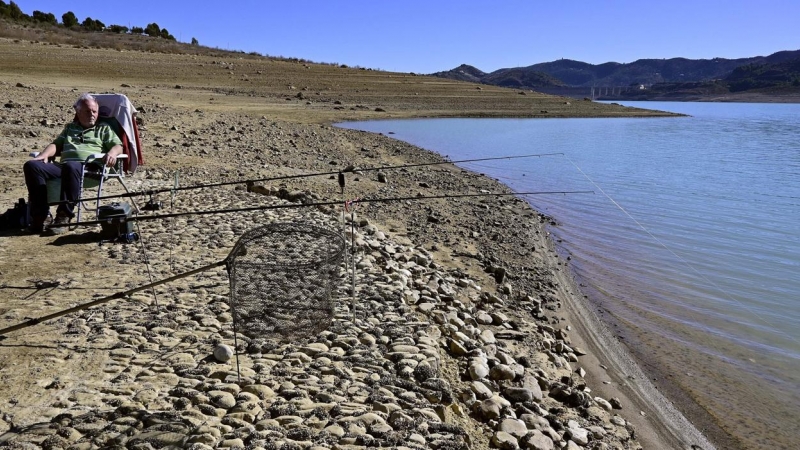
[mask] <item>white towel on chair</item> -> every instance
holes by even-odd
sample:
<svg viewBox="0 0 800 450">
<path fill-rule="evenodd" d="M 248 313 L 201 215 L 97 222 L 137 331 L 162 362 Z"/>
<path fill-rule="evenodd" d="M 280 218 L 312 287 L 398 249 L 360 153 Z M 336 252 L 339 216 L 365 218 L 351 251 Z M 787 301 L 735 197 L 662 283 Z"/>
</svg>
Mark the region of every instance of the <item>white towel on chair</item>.
<svg viewBox="0 0 800 450">
<path fill-rule="evenodd" d="M 129 158 L 130 172 L 134 172 L 138 162 L 138 149 L 136 145 L 136 136 L 134 130 L 134 115 L 137 111 L 125 94 L 92 94 L 95 98 L 99 107 L 107 107 L 109 111 L 109 117 L 114 117 L 118 122 L 124 131 L 128 139 L 129 147 L 131 154 Z"/>
</svg>

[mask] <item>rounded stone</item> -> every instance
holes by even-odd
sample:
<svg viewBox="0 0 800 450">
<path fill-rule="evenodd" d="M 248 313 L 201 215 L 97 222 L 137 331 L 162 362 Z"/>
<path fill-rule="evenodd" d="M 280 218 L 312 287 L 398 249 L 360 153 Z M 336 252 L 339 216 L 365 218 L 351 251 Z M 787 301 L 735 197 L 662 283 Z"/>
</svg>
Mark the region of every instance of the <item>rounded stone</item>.
<svg viewBox="0 0 800 450">
<path fill-rule="evenodd" d="M 470 387 L 472 391 L 478 399 L 483 400 L 490 398 L 494 394 L 483 382 L 475 380 L 471 383 Z"/>
<path fill-rule="evenodd" d="M 485 344 L 495 344 L 496 340 L 492 331 L 487 329 L 481 332 L 479 338 L 480 341 Z"/>
<path fill-rule="evenodd" d="M 506 365 L 502 364 L 498 364 L 492 368 L 489 375 L 491 379 L 496 380 L 513 380 L 516 375 L 512 368 Z"/>
<path fill-rule="evenodd" d="M 336 437 L 340 437 L 345 436 L 346 432 L 341 426 L 337 425 L 331 425 L 327 427 L 323 430 Z"/>
<path fill-rule="evenodd" d="M 519 448 L 517 438 L 506 432 L 499 431 L 494 434 L 492 438 L 492 444 L 497 448 L 504 450 L 515 450 Z"/>
<path fill-rule="evenodd" d="M 598 406 L 599 406 L 607 411 L 611 411 L 613 407 L 612 406 L 608 401 L 600 397 L 595 397 L 594 399 Z"/>
<path fill-rule="evenodd" d="M 526 425 L 522 420 L 518 419 L 507 418 L 501 420 L 497 427 L 497 431 L 506 432 L 518 439 L 523 438 L 528 433 L 528 429 Z"/>
<path fill-rule="evenodd" d="M 584 446 L 588 445 L 589 441 L 589 434 L 587 430 L 576 425 L 574 427 L 570 427 L 565 434 L 565 438 L 569 437 L 569 441 L 570 440 L 574 442 L 580 446 Z"/>
<path fill-rule="evenodd" d="M 535 399 L 534 394 L 530 389 L 519 387 L 510 387 L 504 390 L 505 397 L 510 401 L 516 403 L 521 403 L 533 401 Z"/>
<path fill-rule="evenodd" d="M 231 448 L 235 447 L 240 448 L 244 448 L 244 442 L 242 439 L 238 438 L 234 438 L 232 439 L 228 439 L 224 440 L 220 443 L 220 447 L 223 448 Z"/>
<path fill-rule="evenodd" d="M 493 420 L 499 418 L 501 414 L 501 405 L 491 399 L 484 400 L 486 401 L 477 402 L 474 407 L 476 413 L 481 417 L 486 420 Z"/>
<path fill-rule="evenodd" d="M 479 311 L 476 315 L 475 318 L 478 323 L 483 325 L 487 325 L 492 323 L 493 321 L 492 316 L 487 313 L 483 311 Z"/>
<path fill-rule="evenodd" d="M 236 403 L 235 397 L 231 393 L 224 391 L 220 391 L 211 391 L 208 393 L 211 403 L 217 407 L 226 409 L 226 410 L 234 407 Z"/>
<path fill-rule="evenodd" d="M 231 347 L 225 344 L 220 344 L 215 348 L 214 352 L 214 356 L 218 361 L 223 362 L 227 362 L 233 357 L 234 353 Z"/>
<path fill-rule="evenodd" d="M 486 377 L 489 373 L 489 369 L 487 365 L 479 361 L 473 361 L 470 365 L 468 369 L 471 380 L 478 380 Z"/>
<path fill-rule="evenodd" d="M 546 450 L 553 450 L 555 447 L 552 439 L 544 434 L 538 430 L 534 430 L 524 438 L 524 446 L 529 449 Z"/>
</svg>

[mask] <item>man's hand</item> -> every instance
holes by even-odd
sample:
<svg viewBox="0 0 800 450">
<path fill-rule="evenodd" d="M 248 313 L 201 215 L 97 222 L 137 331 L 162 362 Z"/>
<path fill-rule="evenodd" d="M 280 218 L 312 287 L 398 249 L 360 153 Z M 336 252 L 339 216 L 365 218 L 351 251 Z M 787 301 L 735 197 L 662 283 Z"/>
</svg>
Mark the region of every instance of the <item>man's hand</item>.
<svg viewBox="0 0 800 450">
<path fill-rule="evenodd" d="M 111 167 L 115 165 L 117 159 L 116 155 L 112 155 L 107 153 L 103 158 L 104 162 L 106 166 Z"/>
<path fill-rule="evenodd" d="M 115 165 L 117 160 L 117 156 L 121 154 L 123 150 L 122 146 L 116 145 L 107 152 L 103 158 L 106 166 L 111 167 Z"/>
<path fill-rule="evenodd" d="M 57 148 L 54 144 L 50 143 L 52 144 L 47 145 L 44 150 L 32 159 L 35 160 L 49 162 L 48 160 L 56 154 Z"/>
</svg>

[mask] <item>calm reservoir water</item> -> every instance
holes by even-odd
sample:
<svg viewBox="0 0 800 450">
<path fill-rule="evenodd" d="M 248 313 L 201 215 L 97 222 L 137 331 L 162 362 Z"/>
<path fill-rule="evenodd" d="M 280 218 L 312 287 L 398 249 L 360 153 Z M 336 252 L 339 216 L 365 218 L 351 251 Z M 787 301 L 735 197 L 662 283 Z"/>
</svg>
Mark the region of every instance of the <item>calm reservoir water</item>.
<svg viewBox="0 0 800 450">
<path fill-rule="evenodd" d="M 800 441 L 796 418 L 800 416 L 800 104 L 674 103 L 627 103 L 632 106 L 684 113 L 691 117 L 644 119 L 434 119 L 346 123 L 342 127 L 383 133 L 458 160 L 485 157 L 559 152 L 564 155 L 467 164 L 463 167 L 494 177 L 517 191 L 561 191 L 592 190 L 594 194 L 530 196 L 532 206 L 556 219 L 558 225 L 552 230 L 571 261 L 573 270 L 600 317 L 620 326 L 620 335 L 644 365 L 666 377 L 744 447 L 796 448 Z"/>
</svg>

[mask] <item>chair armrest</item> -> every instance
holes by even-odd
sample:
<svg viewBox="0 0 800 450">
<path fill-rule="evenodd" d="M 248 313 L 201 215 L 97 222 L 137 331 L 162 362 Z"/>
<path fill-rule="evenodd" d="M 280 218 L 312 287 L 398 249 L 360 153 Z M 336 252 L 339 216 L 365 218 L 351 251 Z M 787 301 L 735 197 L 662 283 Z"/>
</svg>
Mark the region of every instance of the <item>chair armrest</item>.
<svg viewBox="0 0 800 450">
<path fill-rule="evenodd" d="M 106 154 L 104 153 L 93 153 L 88 156 L 84 162 L 84 164 L 88 164 L 96 160 L 102 159 Z M 127 157 L 129 156 L 123 153 L 116 156 L 117 160 L 125 159 L 129 158 Z"/>
<path fill-rule="evenodd" d="M 92 162 L 97 159 L 101 159 L 103 158 L 105 154 L 103 153 L 93 153 L 89 155 L 88 155 L 84 162 L 84 164 L 88 164 Z"/>
<path fill-rule="evenodd" d="M 34 158 L 38 157 L 41 153 L 42 152 L 36 151 L 35 152 L 31 152 L 29 155 L 30 158 Z M 56 158 L 56 156 L 54 155 L 50 157 L 49 157 L 46 162 L 51 163 L 55 162 Z"/>
</svg>

